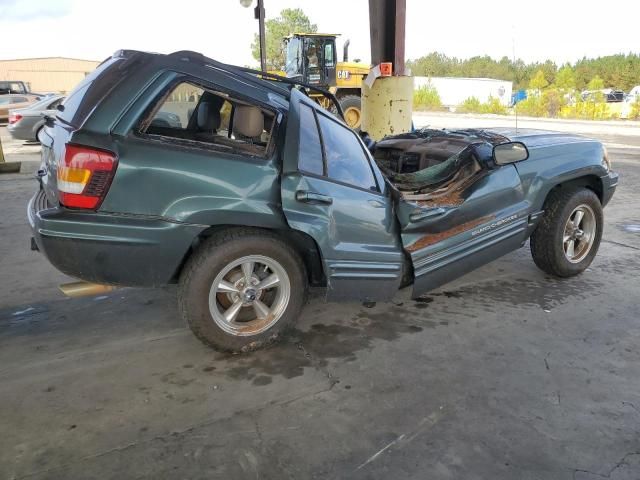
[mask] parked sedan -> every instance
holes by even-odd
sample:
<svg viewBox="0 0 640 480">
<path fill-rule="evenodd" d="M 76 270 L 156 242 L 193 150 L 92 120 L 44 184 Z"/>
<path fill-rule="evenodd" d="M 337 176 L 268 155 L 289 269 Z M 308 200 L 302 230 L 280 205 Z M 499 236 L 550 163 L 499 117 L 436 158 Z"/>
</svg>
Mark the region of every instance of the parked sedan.
<svg viewBox="0 0 640 480">
<path fill-rule="evenodd" d="M 37 141 L 37 134 L 44 125 L 44 115 L 54 116 L 57 112 L 56 107 L 63 101 L 65 97 L 61 95 L 53 95 L 45 98 L 25 108 L 10 111 L 8 120 L 9 122 L 7 129 L 12 137 L 19 140 L 33 141 Z"/>
<path fill-rule="evenodd" d="M 40 99 L 40 97 L 32 94 L 26 94 L 16 95 L 10 94 L 12 95 L 0 95 L 0 121 L 7 121 L 9 110 L 17 109 L 29 106 Z"/>
</svg>

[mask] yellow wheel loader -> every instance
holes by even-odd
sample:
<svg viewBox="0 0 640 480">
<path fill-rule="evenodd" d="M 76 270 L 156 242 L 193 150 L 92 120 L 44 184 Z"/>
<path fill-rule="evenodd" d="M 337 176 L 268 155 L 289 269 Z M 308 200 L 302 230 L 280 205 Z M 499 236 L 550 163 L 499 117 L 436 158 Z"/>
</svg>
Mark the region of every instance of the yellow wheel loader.
<svg viewBox="0 0 640 480">
<path fill-rule="evenodd" d="M 369 73 L 370 67 L 360 62 L 348 62 L 348 53 L 349 39 L 345 43 L 343 49 L 343 59 L 340 63 L 337 58 L 336 41 L 337 34 L 307 33 L 294 33 L 284 38 L 283 45 L 286 60 L 284 71 L 274 72 L 283 76 L 321 88 L 327 89 L 337 97 L 344 113 L 345 120 L 350 127 L 357 130 L 361 124 L 361 85 L 363 77 Z M 309 95 L 326 108 L 330 108 L 328 99 L 320 95 L 309 92 Z"/>
</svg>

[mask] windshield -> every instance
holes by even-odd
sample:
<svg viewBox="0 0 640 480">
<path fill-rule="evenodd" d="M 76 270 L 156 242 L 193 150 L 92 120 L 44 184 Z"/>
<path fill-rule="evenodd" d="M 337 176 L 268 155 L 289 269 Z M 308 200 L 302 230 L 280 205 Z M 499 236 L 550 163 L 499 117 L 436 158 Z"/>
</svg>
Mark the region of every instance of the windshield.
<svg viewBox="0 0 640 480">
<path fill-rule="evenodd" d="M 300 64 L 301 50 L 301 43 L 300 39 L 294 37 L 289 39 L 286 43 L 286 51 L 285 72 L 288 76 L 299 75 L 301 72 Z"/>
</svg>

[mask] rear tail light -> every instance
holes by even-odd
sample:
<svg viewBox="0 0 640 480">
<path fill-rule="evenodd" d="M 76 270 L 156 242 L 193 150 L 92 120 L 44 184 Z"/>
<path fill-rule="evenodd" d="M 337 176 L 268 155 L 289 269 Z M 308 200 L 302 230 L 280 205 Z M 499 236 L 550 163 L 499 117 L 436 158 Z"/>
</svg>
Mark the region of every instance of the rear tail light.
<svg viewBox="0 0 640 480">
<path fill-rule="evenodd" d="M 66 207 L 89 209 L 97 209 L 107 193 L 116 170 L 117 162 L 117 157 L 110 152 L 77 145 L 66 144 L 63 163 L 58 165 L 57 174 L 58 194 L 60 203 Z"/>
<path fill-rule="evenodd" d="M 18 122 L 23 118 L 22 115 L 12 113 L 9 115 L 8 122 L 10 124 L 14 124 Z"/>
</svg>

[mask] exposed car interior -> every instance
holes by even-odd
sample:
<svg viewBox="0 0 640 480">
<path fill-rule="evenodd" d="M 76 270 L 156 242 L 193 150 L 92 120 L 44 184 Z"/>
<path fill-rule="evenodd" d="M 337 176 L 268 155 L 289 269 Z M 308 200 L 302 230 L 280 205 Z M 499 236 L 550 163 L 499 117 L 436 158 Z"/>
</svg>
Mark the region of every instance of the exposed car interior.
<svg viewBox="0 0 640 480">
<path fill-rule="evenodd" d="M 143 121 L 141 132 L 150 135 L 208 144 L 227 151 L 256 156 L 264 156 L 268 149 L 273 126 L 274 112 L 231 97 L 223 93 L 210 91 L 188 83 L 181 83 L 159 102 L 147 127 Z"/>
<path fill-rule="evenodd" d="M 485 151 L 481 147 L 502 139 L 478 130 L 448 131 L 444 130 L 422 129 L 381 141 L 376 146 L 374 157 L 378 165 L 389 180 L 400 192 L 404 199 L 428 202 L 435 205 L 454 204 L 463 201 L 463 191 L 485 175 L 486 170 L 483 166 L 487 159 L 480 158 Z"/>
</svg>

